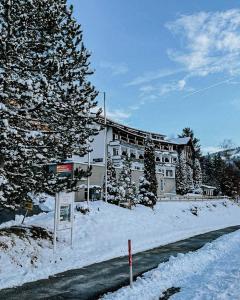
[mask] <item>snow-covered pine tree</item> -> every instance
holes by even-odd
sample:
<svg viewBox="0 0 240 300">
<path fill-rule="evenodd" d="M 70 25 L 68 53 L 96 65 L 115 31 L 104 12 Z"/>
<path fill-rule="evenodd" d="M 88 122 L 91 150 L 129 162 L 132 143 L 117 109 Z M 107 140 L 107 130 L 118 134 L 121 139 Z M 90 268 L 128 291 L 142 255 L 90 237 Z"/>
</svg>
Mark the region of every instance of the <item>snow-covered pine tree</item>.
<svg viewBox="0 0 240 300">
<path fill-rule="evenodd" d="M 123 202 L 128 203 L 130 207 L 135 204 L 136 200 L 136 186 L 132 179 L 132 169 L 131 171 L 132 162 L 131 160 L 128 156 L 123 160 L 122 164 L 122 168 L 119 175 L 118 181 L 118 185 L 119 203 Z"/>
<path fill-rule="evenodd" d="M 88 150 L 88 139 L 99 132 L 95 122 L 99 116 L 91 111 L 96 105 L 95 98 L 97 94 L 94 87 L 88 82 L 87 78 L 92 72 L 89 68 L 89 54 L 83 45 L 81 29 L 72 16 L 72 8 L 68 9 L 65 0 L 31 0 L 21 1 L 3 0 L 0 4 L 0 64 L 1 128 L 1 146 L 0 150 L 1 184 L 0 200 L 1 204 L 13 207 L 29 198 L 28 194 L 42 184 L 46 188 L 50 187 L 52 191 L 64 189 L 70 183 L 62 180 L 60 185 L 53 177 L 49 182 L 46 178 L 41 165 L 54 161 L 61 161 L 74 154 L 84 155 Z M 71 189 L 77 181 L 71 183 Z"/>
<path fill-rule="evenodd" d="M 214 169 L 213 160 L 209 153 L 207 156 L 202 157 L 200 161 L 201 161 L 202 176 L 202 180 L 204 184 L 211 185 L 215 184 L 214 183 L 215 178 Z"/>
<path fill-rule="evenodd" d="M 118 194 L 119 196 L 117 181 L 116 171 L 113 165 L 113 163 L 110 155 L 108 155 L 107 162 L 107 201 L 114 204 L 118 204 Z M 103 190 L 104 192 L 105 190 L 105 181 L 104 179 Z M 104 196 L 105 198 L 105 193 Z"/>
<path fill-rule="evenodd" d="M 195 192 L 199 193 L 203 192 L 201 191 L 202 179 L 202 172 L 200 162 L 198 158 L 195 158 L 193 164 L 193 176 L 194 186 Z"/>
<path fill-rule="evenodd" d="M 154 145 L 150 137 L 147 137 L 145 142 L 144 159 L 144 178 L 140 178 L 139 193 L 139 202 L 144 205 L 152 207 L 156 204 L 157 200 L 157 192 L 158 184 L 156 174 L 155 150 L 155 149 Z"/>
<path fill-rule="evenodd" d="M 187 164 L 187 192 L 192 193 L 194 190 L 193 173 L 193 170 L 189 164 Z"/>
<path fill-rule="evenodd" d="M 30 27 L 31 21 L 35 19 L 35 15 L 32 9 L 31 1 L 19 1 L 3 0 L 0 4 L 0 136 L 1 134 L 0 143 L 0 205 L 13 208 L 23 200 L 28 199 L 28 192 L 32 190 L 36 185 L 37 179 L 36 173 L 33 169 L 34 163 L 42 162 L 42 158 L 36 149 L 40 147 L 42 138 L 38 131 L 34 130 L 33 125 L 35 120 L 31 118 L 31 111 L 36 108 L 41 100 L 41 81 L 36 71 L 38 68 L 37 63 L 31 53 L 31 43 L 34 43 Z"/>
<path fill-rule="evenodd" d="M 73 11 L 72 7 L 68 8 L 65 0 L 45 0 L 40 3 L 36 0 L 38 7 L 39 14 L 42 14 L 43 21 L 47 20 L 42 28 L 44 43 L 50 48 L 44 59 L 44 75 L 47 79 L 51 100 L 47 101 L 43 110 L 45 114 L 50 133 L 53 132 L 54 139 L 57 139 L 54 155 L 59 160 L 71 157 L 73 153 L 81 156 L 87 153 L 88 149 L 88 138 L 98 133 L 98 129 L 96 125 L 96 115 L 93 111 L 97 104 L 95 100 L 97 93 L 94 86 L 92 86 L 88 80 L 88 76 L 93 73 L 89 67 L 89 60 L 90 54 L 83 45 L 81 27 L 76 22 L 72 15 Z M 50 115 L 49 110 L 52 112 Z M 100 114 L 100 110 L 97 115 Z"/>
<path fill-rule="evenodd" d="M 176 189 L 177 193 L 183 195 L 187 193 L 188 191 L 188 179 L 187 164 L 185 155 L 183 150 L 180 150 L 179 154 L 178 152 L 178 157 L 176 165 Z"/>
</svg>

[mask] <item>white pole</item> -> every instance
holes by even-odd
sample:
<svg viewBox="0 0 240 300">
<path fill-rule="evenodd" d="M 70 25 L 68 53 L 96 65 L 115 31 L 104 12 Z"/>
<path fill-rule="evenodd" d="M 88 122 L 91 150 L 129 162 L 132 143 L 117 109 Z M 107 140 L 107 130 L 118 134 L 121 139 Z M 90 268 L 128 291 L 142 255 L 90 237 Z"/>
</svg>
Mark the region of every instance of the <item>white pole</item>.
<svg viewBox="0 0 240 300">
<path fill-rule="evenodd" d="M 55 198 L 55 206 L 54 221 L 54 233 L 53 246 L 53 250 L 54 254 L 56 252 L 56 248 L 57 234 L 57 225 L 58 211 L 58 207 L 59 193 L 56 193 Z"/>
<path fill-rule="evenodd" d="M 105 202 L 107 202 L 107 183 L 108 185 L 107 178 L 107 159 L 108 155 L 107 138 L 107 127 L 106 110 L 106 94 L 104 91 L 104 120 L 105 130 L 104 147 L 105 164 L 105 192 L 104 190 L 105 198 Z"/>
<path fill-rule="evenodd" d="M 73 250 L 73 240 L 74 224 L 74 193 L 72 192 L 71 211 L 71 247 Z"/>
<path fill-rule="evenodd" d="M 89 192 L 90 186 L 90 176 L 88 176 L 87 179 L 87 205 L 89 210 L 89 200 L 90 190 Z M 88 152 L 88 168 L 90 168 L 90 152 Z"/>
</svg>

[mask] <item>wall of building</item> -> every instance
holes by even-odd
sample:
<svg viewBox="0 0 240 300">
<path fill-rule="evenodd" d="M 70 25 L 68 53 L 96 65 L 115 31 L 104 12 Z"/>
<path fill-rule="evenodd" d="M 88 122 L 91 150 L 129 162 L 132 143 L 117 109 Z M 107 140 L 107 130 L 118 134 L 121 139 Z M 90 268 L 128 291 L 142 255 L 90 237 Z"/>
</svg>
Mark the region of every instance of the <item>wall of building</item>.
<svg viewBox="0 0 240 300">
<path fill-rule="evenodd" d="M 104 180 L 104 172 L 105 170 L 104 165 L 99 165 L 93 164 L 92 167 L 92 174 L 90 177 L 90 181 L 89 179 L 90 186 L 97 186 L 102 187 Z M 79 191 L 75 193 L 75 201 L 81 201 L 85 200 L 85 189 L 87 186 L 87 178 L 83 178 L 80 182 L 79 180 L 79 185 L 82 185 L 82 189 Z M 74 164 L 74 169 L 80 168 L 84 170 L 88 169 L 87 168 L 87 164 L 77 163 Z"/>
<path fill-rule="evenodd" d="M 126 155 L 130 156 L 132 160 L 132 177 L 138 187 L 139 183 L 139 178 L 143 176 L 144 166 L 143 153 L 144 155 L 144 140 L 148 134 L 151 134 L 155 145 L 156 167 L 158 183 L 158 197 L 165 193 L 176 193 L 175 166 L 179 149 L 183 149 L 189 164 L 192 165 L 192 157 L 193 151 L 192 147 L 187 144 L 177 144 L 170 140 L 165 140 L 164 135 L 153 134 L 129 128 L 125 126 L 112 122 L 108 122 L 107 131 L 107 151 L 110 155 L 118 174 L 120 171 L 123 157 Z M 92 174 L 90 178 L 90 185 L 102 186 L 104 181 L 105 147 L 105 130 L 102 130 L 98 135 L 94 137 L 94 141 L 90 144 L 93 150 L 90 155 L 90 161 L 93 165 Z M 74 162 L 87 163 L 88 159 L 87 155 L 82 158 L 73 158 Z M 86 185 L 87 181 L 86 179 L 81 181 Z M 78 199 L 82 197 L 82 193 L 79 193 Z"/>
<path fill-rule="evenodd" d="M 158 184 L 157 196 L 159 197 L 163 195 L 165 193 L 175 193 L 175 179 L 173 178 L 167 178 L 169 179 L 164 178 L 163 174 L 159 173 L 156 174 L 157 178 Z M 94 164 L 93 166 L 92 164 L 92 174 L 90 177 L 90 186 L 97 186 L 102 187 L 104 182 L 104 179 L 105 169 L 104 165 L 98 165 Z M 76 192 L 75 197 L 75 201 L 83 201 L 85 198 L 85 189 L 87 186 L 87 180 L 88 179 L 84 178 L 80 181 L 79 180 L 79 185 L 82 185 L 82 189 L 78 192 Z M 139 178 L 143 176 L 143 171 L 137 170 L 132 170 L 132 179 L 135 183 L 137 187 L 138 189 L 139 187 Z M 81 168 L 81 169 L 86 170 L 87 168 L 87 164 L 77 163 L 74 164 L 74 169 Z M 121 170 L 121 168 L 116 168 L 117 177 L 118 177 Z"/>
<path fill-rule="evenodd" d="M 165 178 L 164 181 L 164 193 L 171 193 L 176 194 L 176 183 L 175 178 Z"/>
<path fill-rule="evenodd" d="M 102 164 L 104 163 L 105 155 L 105 130 L 101 130 L 97 136 L 94 136 L 94 139 L 92 143 L 91 142 L 91 147 L 93 150 L 90 154 L 90 159 L 91 163 L 97 163 Z M 113 128 L 109 127 L 107 129 L 107 144 L 109 144 L 112 139 L 112 129 Z M 87 163 L 88 159 L 88 155 L 86 155 L 82 157 L 73 157 L 73 159 L 77 158 L 77 161 L 85 163 Z"/>
</svg>

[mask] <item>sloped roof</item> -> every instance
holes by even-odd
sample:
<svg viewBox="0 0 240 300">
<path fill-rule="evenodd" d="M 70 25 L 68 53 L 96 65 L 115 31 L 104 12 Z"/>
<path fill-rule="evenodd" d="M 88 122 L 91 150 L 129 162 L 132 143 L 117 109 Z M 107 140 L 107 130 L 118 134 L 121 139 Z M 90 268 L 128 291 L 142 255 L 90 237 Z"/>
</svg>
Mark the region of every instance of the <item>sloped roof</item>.
<svg viewBox="0 0 240 300">
<path fill-rule="evenodd" d="M 188 144 L 191 139 L 190 137 L 184 137 L 182 138 L 176 138 L 168 140 L 169 142 L 179 145 L 184 145 Z"/>
<path fill-rule="evenodd" d="M 155 135 L 159 137 L 160 140 L 161 138 L 163 142 L 165 140 L 163 139 L 167 136 L 166 135 L 159 133 L 147 131 L 131 127 L 127 125 L 122 124 L 113 120 L 108 117 L 107 117 L 106 121 L 108 126 L 112 126 L 119 129 L 124 130 L 133 134 L 137 134 L 146 136 L 147 135 Z M 104 124 L 104 119 L 101 115 L 99 119 L 99 120 L 102 125 Z"/>
</svg>

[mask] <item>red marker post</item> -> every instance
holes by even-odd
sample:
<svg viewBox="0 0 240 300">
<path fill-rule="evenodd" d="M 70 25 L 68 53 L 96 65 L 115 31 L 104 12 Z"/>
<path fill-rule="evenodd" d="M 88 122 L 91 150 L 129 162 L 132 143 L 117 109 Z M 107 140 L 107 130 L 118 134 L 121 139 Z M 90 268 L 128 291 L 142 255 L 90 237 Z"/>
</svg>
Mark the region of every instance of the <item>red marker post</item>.
<svg viewBox="0 0 240 300">
<path fill-rule="evenodd" d="M 128 250 L 129 260 L 129 264 L 130 274 L 129 272 L 130 278 L 130 286 L 132 289 L 133 285 L 133 279 L 132 264 L 132 253 L 131 240 L 128 240 Z"/>
</svg>

